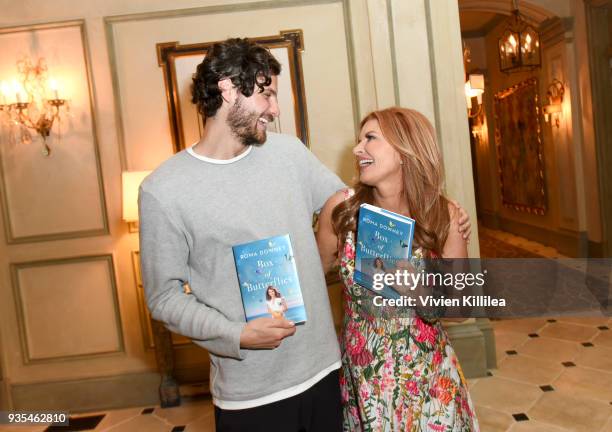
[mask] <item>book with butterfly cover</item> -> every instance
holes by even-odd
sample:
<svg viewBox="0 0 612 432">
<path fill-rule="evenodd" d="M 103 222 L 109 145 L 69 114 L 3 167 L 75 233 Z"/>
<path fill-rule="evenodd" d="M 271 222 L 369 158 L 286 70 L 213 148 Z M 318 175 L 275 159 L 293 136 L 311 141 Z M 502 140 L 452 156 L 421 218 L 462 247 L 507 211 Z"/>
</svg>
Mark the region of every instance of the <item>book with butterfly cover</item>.
<svg viewBox="0 0 612 432">
<path fill-rule="evenodd" d="M 390 286 L 380 283 L 382 277 L 378 276 L 380 285 L 384 285 L 378 289 L 373 286 L 376 275 L 383 275 L 387 273 L 394 273 L 397 260 L 410 260 L 414 233 L 415 221 L 405 216 L 368 204 L 362 204 L 359 209 L 355 263 L 354 279 L 356 283 L 386 298 L 401 298 L 400 294 Z"/>
<path fill-rule="evenodd" d="M 283 317 L 297 324 L 306 322 L 307 318 L 291 243 L 288 234 L 263 239 L 243 244 L 232 246 L 243 305 L 247 322 L 262 317 Z"/>
</svg>

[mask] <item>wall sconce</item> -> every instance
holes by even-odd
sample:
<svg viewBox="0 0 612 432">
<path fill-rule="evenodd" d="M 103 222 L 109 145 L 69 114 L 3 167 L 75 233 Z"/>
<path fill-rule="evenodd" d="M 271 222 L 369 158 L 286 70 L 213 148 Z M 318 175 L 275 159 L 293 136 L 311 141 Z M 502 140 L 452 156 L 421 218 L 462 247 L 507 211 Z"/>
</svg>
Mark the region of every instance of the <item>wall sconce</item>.
<svg viewBox="0 0 612 432">
<path fill-rule="evenodd" d="M 122 209 L 122 219 L 128 223 L 129 232 L 131 233 L 138 232 L 138 222 L 139 218 L 138 213 L 138 193 L 140 185 L 146 176 L 147 177 L 152 171 L 135 171 L 131 172 L 122 172 L 122 188 L 123 192 Z"/>
<path fill-rule="evenodd" d="M 480 74 L 469 74 L 468 79 L 465 84 L 465 93 L 468 113 L 468 117 L 471 118 L 477 117 L 481 113 L 482 109 L 482 95 L 484 92 L 484 75 Z M 477 100 L 477 108 L 476 113 L 472 112 L 473 104 L 472 100 L 475 96 Z"/>
<path fill-rule="evenodd" d="M 42 155 L 49 156 L 50 150 L 47 141 L 55 121 L 59 123 L 61 119 L 60 112 L 62 108 L 67 112 L 69 111 L 67 99 L 60 98 L 57 80 L 47 78 L 47 66 L 44 58 L 40 58 L 35 65 L 28 59 L 22 59 L 17 62 L 17 68 L 20 79 L 13 79 L 11 86 L 4 82 L 0 82 L 0 113 L 4 113 L 4 121 L 10 125 L 19 127 L 21 144 L 31 144 L 32 138 L 29 129 L 35 130 L 43 139 Z M 15 135 L 11 134 L 11 141 L 15 139 Z"/>
<path fill-rule="evenodd" d="M 552 83 L 548 86 L 547 97 L 549 103 L 543 107 L 545 122 L 554 121 L 555 127 L 560 128 L 560 117 L 562 113 L 562 106 L 565 89 L 563 84 L 558 79 L 553 79 Z"/>
<path fill-rule="evenodd" d="M 486 118 L 483 112 L 482 114 L 474 118 L 470 119 L 470 126 L 472 135 L 476 143 L 481 144 L 485 144 L 488 140 L 488 128 Z"/>
</svg>

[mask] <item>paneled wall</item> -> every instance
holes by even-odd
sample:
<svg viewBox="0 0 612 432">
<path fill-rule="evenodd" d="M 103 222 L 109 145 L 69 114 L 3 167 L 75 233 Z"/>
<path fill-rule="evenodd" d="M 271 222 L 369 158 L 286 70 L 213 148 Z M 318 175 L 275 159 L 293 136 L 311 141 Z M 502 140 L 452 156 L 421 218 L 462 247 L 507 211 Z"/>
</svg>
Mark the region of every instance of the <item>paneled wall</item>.
<svg viewBox="0 0 612 432">
<path fill-rule="evenodd" d="M 40 56 L 46 59 L 49 77 L 62 77 L 62 95 L 69 95 L 71 111 L 58 126 L 65 134 L 52 134 L 48 142 L 51 153 L 48 157 L 42 154 L 43 146 L 41 140 L 35 140 L 29 146 L 5 141 L 2 149 L 1 184 L 3 189 L 2 200 L 6 239 L 11 244 L 44 241 L 67 238 L 89 237 L 108 234 L 108 222 L 97 138 L 91 78 L 84 21 L 80 20 L 58 24 L 34 26 L 27 31 L 18 28 L 0 30 L 0 44 L 2 48 L 2 60 L 0 64 L 0 78 L 16 77 L 16 59 L 27 56 L 35 63 Z M 21 138 L 19 132 L 4 125 L 2 132 L 5 140 L 14 132 L 16 142 Z"/>
<path fill-rule="evenodd" d="M 107 19 L 107 28 L 110 36 L 116 83 L 115 93 L 122 127 L 122 141 L 125 152 L 125 164 L 128 170 L 152 169 L 173 153 L 169 125 L 164 82 L 161 70 L 157 63 L 156 43 L 178 41 L 183 44 L 220 40 L 236 35 L 251 37 L 278 35 L 283 30 L 301 29 L 304 35 L 303 69 L 309 114 L 311 148 L 327 165 L 342 173 L 351 174 L 352 161 L 338 149 L 350 147 L 354 133 L 354 120 L 358 115 L 358 107 L 351 93 L 355 71 L 347 49 L 351 36 L 349 24 L 345 20 L 342 1 L 285 8 L 265 9 L 229 8 L 226 13 L 211 13 L 205 10 L 201 13 L 178 16 L 163 14 L 146 18 L 131 16 Z M 327 115 L 317 115 L 323 106 Z"/>
<path fill-rule="evenodd" d="M 204 42 L 234 36 L 262 36 L 278 34 L 281 30 L 302 29 L 304 36 L 303 64 L 312 151 L 348 183 L 354 175 L 351 149 L 359 119 L 372 109 L 400 104 L 422 110 L 436 126 L 445 159 L 449 194 L 463 203 L 474 221 L 475 211 L 462 80 L 461 47 L 457 1 L 395 0 L 277 0 L 257 2 L 209 0 L 145 1 L 110 0 L 105 2 L 66 0 L 55 2 L 36 0 L 4 6 L 0 24 L 11 35 L 19 25 L 20 37 L 31 38 L 31 31 L 49 27 L 45 23 L 69 24 L 83 32 L 81 59 L 70 60 L 68 54 L 81 50 L 68 36 L 54 45 L 55 56 L 41 52 L 79 74 L 82 85 L 74 104 L 84 114 L 89 105 L 89 117 L 75 116 L 73 127 L 53 149 L 50 159 L 42 158 L 36 145 L 12 148 L 3 156 L 4 214 L 0 222 L 6 234 L 0 245 L 0 363 L 8 398 L 0 398 L 0 405 L 22 409 L 35 408 L 83 410 L 156 402 L 159 381 L 133 262 L 139 240 L 121 220 L 121 170 L 152 169 L 172 154 L 163 82 L 154 47 L 157 42 Z M 483 323 L 469 323 L 457 331 L 457 352 L 469 352 L 470 361 L 463 369 L 472 374 L 482 373 L 487 364 Z M 197 370 L 205 359 L 189 352 L 189 345 L 178 353 Z M 340 311 L 338 289 L 330 291 L 335 311 Z M 478 255 L 477 238 L 472 239 L 470 253 Z M 2 50 L 2 65 L 13 63 Z"/>
<path fill-rule="evenodd" d="M 16 301 L 18 322 L 21 338 L 24 364 L 36 364 L 124 352 L 124 347 L 112 255 L 86 257 L 16 263 L 11 265 L 14 294 Z"/>
</svg>

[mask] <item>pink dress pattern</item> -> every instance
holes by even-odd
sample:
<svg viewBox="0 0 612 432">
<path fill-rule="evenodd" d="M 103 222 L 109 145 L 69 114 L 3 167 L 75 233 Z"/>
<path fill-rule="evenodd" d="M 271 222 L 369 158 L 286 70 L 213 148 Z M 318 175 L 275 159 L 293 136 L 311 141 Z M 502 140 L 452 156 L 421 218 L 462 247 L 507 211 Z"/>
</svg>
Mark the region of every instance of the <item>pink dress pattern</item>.
<svg viewBox="0 0 612 432">
<path fill-rule="evenodd" d="M 439 321 L 428 321 L 413 314 L 399 316 L 385 308 L 372 305 L 373 293 L 353 282 L 355 247 L 353 233 L 349 233 L 341 255 L 340 273 L 344 283 L 343 291 L 345 313 L 341 338 L 342 362 L 340 385 L 342 394 L 344 418 L 344 431 L 351 432 L 364 431 L 381 432 L 394 431 L 479 432 L 479 426 L 461 369 L 446 332 Z M 413 251 L 412 263 L 418 270 L 423 254 L 420 248 Z"/>
</svg>

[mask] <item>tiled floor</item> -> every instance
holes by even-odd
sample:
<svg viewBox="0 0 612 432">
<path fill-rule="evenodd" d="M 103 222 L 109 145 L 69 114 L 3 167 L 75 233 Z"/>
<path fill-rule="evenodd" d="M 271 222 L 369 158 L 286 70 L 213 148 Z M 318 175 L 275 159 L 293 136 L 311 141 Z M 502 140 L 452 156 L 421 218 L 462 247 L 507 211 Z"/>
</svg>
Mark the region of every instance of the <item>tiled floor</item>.
<svg viewBox="0 0 612 432">
<path fill-rule="evenodd" d="M 549 318 L 494 321 L 498 368 L 490 371 L 491 377 L 470 380 L 471 393 L 483 432 L 515 431 L 577 431 L 612 432 L 612 329 L 612 318 L 558 317 Z M 553 248 L 504 232 L 479 227 L 481 255 L 487 257 L 503 257 L 510 258 L 529 257 L 566 258 Z"/>
<path fill-rule="evenodd" d="M 498 368 L 490 371 L 491 377 L 470 380 L 470 389 L 483 432 L 512 431 L 572 431 L 607 432 L 612 431 L 612 329 L 612 318 L 569 318 L 559 317 L 547 319 L 529 319 L 494 321 L 498 362 Z"/>
</svg>

